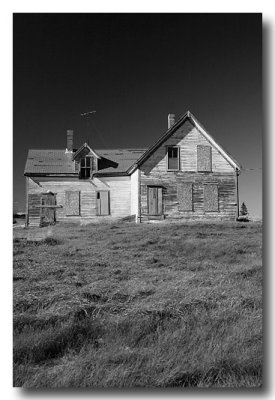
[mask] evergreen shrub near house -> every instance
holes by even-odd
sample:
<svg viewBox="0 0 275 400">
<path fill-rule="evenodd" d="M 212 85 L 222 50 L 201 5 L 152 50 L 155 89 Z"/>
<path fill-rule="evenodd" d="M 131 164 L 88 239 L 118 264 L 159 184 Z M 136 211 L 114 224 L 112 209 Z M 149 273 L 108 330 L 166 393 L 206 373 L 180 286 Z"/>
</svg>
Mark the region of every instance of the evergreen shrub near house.
<svg viewBox="0 0 275 400">
<path fill-rule="evenodd" d="M 248 222 L 249 220 L 248 215 L 248 211 L 245 203 L 243 202 L 242 202 L 240 210 L 240 216 L 238 217 L 238 221 L 244 222 Z"/>
</svg>

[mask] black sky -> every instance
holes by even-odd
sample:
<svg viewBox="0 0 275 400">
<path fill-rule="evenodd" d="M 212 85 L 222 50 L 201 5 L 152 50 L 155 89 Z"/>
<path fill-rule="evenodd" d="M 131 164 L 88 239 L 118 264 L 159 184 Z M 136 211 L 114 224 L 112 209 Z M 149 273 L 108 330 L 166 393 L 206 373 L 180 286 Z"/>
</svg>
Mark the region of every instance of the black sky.
<svg viewBox="0 0 275 400">
<path fill-rule="evenodd" d="M 167 115 L 174 112 L 178 118 L 189 109 L 223 147 L 227 149 L 245 168 L 261 168 L 261 143 L 262 83 L 261 76 L 262 28 L 261 14 L 14 14 L 13 29 L 14 53 L 13 103 L 14 153 L 14 201 L 22 209 L 24 204 L 25 192 L 23 173 L 28 148 L 66 148 L 66 129 L 75 129 L 75 147 L 88 140 L 92 148 L 149 147 L 167 128 Z M 243 172 L 241 179 L 241 201 L 245 200 L 252 214 L 261 215 L 261 171 Z M 89 110 L 97 110 L 87 123 L 80 114 Z"/>
</svg>

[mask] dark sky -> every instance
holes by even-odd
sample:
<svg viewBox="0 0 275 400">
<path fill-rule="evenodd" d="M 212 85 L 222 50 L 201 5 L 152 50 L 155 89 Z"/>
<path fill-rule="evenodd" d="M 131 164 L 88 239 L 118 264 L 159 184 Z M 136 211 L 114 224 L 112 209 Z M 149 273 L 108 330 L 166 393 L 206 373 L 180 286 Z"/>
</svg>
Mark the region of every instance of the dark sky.
<svg viewBox="0 0 275 400">
<path fill-rule="evenodd" d="M 240 178 L 240 200 L 245 201 L 251 214 L 260 216 L 262 204 L 261 193 L 262 131 L 262 82 L 261 78 L 262 28 L 262 14 L 14 14 L 13 27 L 13 67 L 14 189 L 14 206 L 24 211 L 25 193 L 25 181 L 23 174 L 28 148 L 66 148 L 66 129 L 75 130 L 75 148 L 87 140 L 95 148 L 145 148 L 153 144 L 167 128 L 167 113 L 175 113 L 178 118 L 189 109 L 217 141 L 245 168 L 256 168 L 252 171 L 243 171 Z M 86 122 L 79 114 L 91 110 L 97 110 Z"/>
</svg>

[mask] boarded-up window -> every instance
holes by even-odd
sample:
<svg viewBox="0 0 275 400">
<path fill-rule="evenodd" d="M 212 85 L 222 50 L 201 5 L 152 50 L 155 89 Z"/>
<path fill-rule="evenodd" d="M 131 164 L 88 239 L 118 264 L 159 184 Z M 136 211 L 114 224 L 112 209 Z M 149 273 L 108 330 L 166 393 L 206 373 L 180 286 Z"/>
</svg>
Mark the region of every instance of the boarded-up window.
<svg viewBox="0 0 275 400">
<path fill-rule="evenodd" d="M 208 184 L 204 185 L 204 210 L 207 211 L 219 211 L 218 198 L 218 185 L 214 184 Z"/>
<path fill-rule="evenodd" d="M 177 187 L 177 191 L 179 206 L 179 210 L 182 211 L 193 211 L 193 184 L 191 183 L 179 183 Z"/>
<path fill-rule="evenodd" d="M 197 170 L 200 172 L 211 172 L 212 170 L 212 150 L 211 146 L 198 145 L 197 148 Z"/>
<path fill-rule="evenodd" d="M 66 215 L 69 216 L 76 216 L 80 215 L 80 192 L 78 191 L 66 191 L 65 194 L 65 207 Z"/>
<path fill-rule="evenodd" d="M 97 194 L 97 215 L 100 215 L 105 216 L 110 214 L 110 196 L 109 191 L 98 191 Z"/>
</svg>

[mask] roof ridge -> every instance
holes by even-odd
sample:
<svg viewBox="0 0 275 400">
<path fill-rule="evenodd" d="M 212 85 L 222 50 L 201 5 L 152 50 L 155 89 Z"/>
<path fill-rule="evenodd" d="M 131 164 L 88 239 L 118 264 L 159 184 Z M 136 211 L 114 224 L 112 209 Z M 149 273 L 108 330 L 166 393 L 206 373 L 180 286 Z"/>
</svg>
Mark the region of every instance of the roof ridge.
<svg viewBox="0 0 275 400">
<path fill-rule="evenodd" d="M 49 151 L 47 150 L 54 151 L 64 151 L 65 153 L 66 148 L 58 149 L 54 149 L 50 148 L 52 149 L 42 148 L 31 148 L 28 150 L 38 150 L 42 151 L 40 150 L 47 151 L 45 150 Z"/>
<path fill-rule="evenodd" d="M 130 147 L 126 148 L 111 148 L 103 149 L 105 148 L 97 149 L 93 149 L 96 150 L 105 150 L 103 151 L 112 150 L 126 150 L 130 151 L 135 150 L 141 150 L 141 151 L 149 149 L 147 148 L 149 147 L 145 148 L 133 148 Z M 47 148 L 30 148 L 27 150 L 44 151 L 66 151 L 66 148 L 59 149 Z"/>
<path fill-rule="evenodd" d="M 103 151 L 110 150 L 129 150 L 127 151 L 134 150 L 145 150 L 148 148 L 131 148 L 127 147 L 129 148 L 116 148 L 110 149 L 112 148 L 104 149 L 96 149 L 99 150 L 105 150 Z"/>
</svg>

